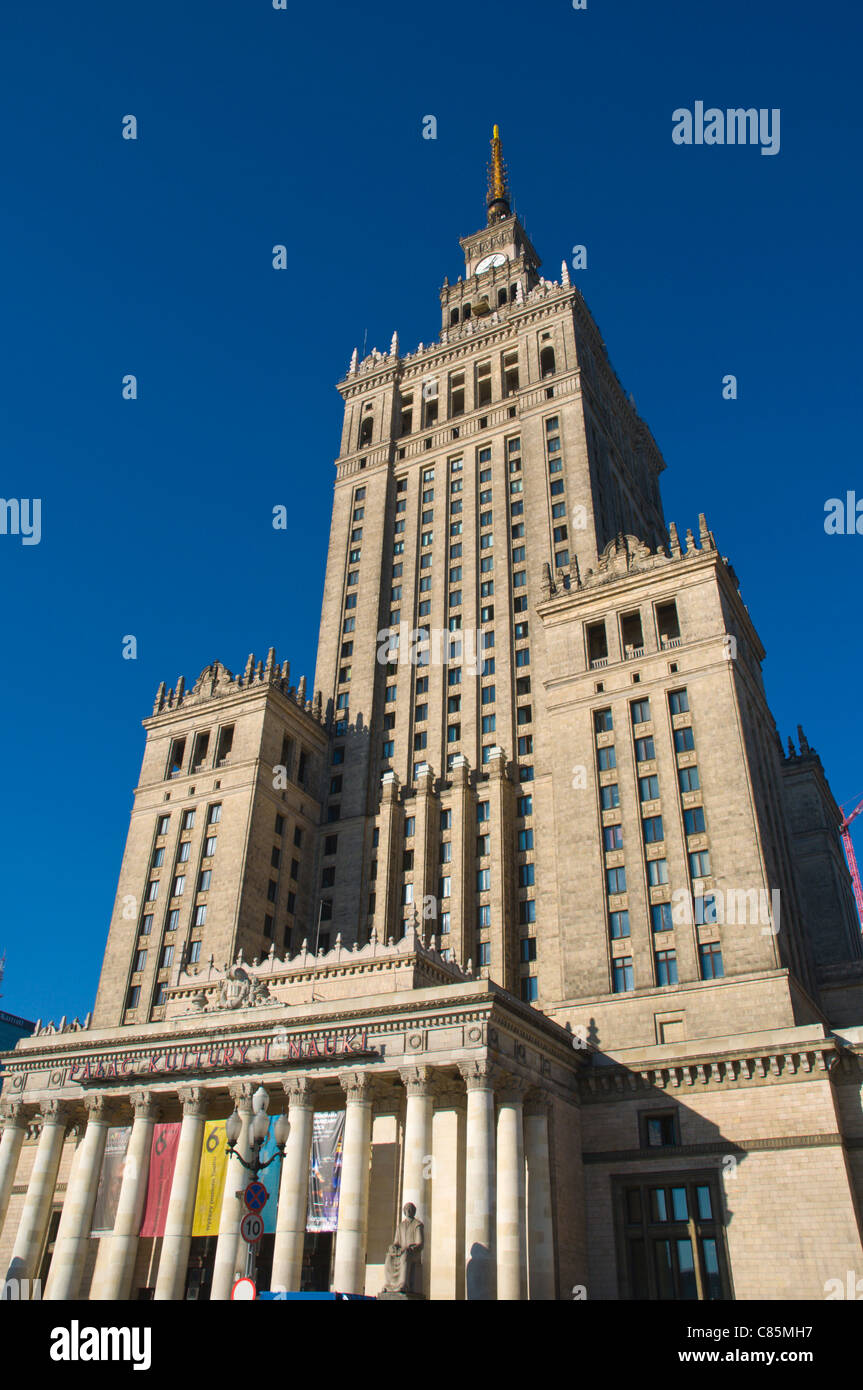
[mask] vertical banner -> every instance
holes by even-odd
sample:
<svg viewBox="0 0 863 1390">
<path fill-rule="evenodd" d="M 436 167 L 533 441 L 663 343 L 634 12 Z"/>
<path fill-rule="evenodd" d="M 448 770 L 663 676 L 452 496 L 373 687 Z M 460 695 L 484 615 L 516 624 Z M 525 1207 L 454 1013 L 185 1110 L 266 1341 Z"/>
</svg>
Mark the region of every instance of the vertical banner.
<svg viewBox="0 0 863 1390">
<path fill-rule="evenodd" d="M 218 1235 L 221 1206 L 228 1163 L 226 1148 L 226 1120 L 207 1121 L 205 1126 L 194 1213 L 192 1232 L 193 1237 Z"/>
<path fill-rule="evenodd" d="M 111 1126 L 108 1131 L 91 1225 L 91 1235 L 98 1236 L 111 1233 L 114 1228 L 125 1161 L 131 1135 L 131 1126 Z"/>
<path fill-rule="evenodd" d="M 267 1136 L 260 1150 L 260 1159 L 267 1160 L 276 1154 L 275 1161 L 258 1176 L 269 1192 L 268 1200 L 260 1214 L 263 1220 L 265 1234 L 274 1234 L 276 1230 L 278 1198 L 282 1162 L 279 1158 L 273 1132 L 276 1117 L 271 1117 Z"/>
<path fill-rule="evenodd" d="M 161 1237 L 164 1233 L 171 1187 L 179 1143 L 181 1122 L 156 1123 L 153 1134 L 146 1200 L 140 1235 L 144 1237 Z"/>
<path fill-rule="evenodd" d="M 311 1232 L 336 1232 L 337 1224 L 345 1115 L 344 1111 L 331 1112 L 316 1112 L 314 1118 L 311 1163 L 309 1182 L 309 1198 L 306 1231 Z"/>
</svg>

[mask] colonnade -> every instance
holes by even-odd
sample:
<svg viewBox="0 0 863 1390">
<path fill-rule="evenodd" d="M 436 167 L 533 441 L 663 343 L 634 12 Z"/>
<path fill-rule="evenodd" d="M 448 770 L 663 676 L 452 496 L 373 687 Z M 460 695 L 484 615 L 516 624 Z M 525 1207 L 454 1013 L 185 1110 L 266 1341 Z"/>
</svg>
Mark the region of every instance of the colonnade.
<svg viewBox="0 0 863 1390">
<path fill-rule="evenodd" d="M 366 1292 L 370 1205 L 381 1198 L 372 1194 L 374 1129 L 382 1092 L 386 1090 L 390 1112 L 404 1115 L 399 1206 L 412 1201 L 425 1226 L 424 1273 L 426 1295 L 442 1299 L 554 1299 L 556 1291 L 547 1100 L 484 1060 L 458 1063 L 458 1074 L 420 1065 L 399 1069 L 400 1091 L 392 1087 L 397 1074 L 359 1069 L 339 1075 L 346 1110 L 332 1288 L 349 1294 Z M 182 1106 L 182 1120 L 155 1286 L 157 1301 L 183 1298 L 205 1122 L 213 1095 L 195 1083 L 170 1094 L 140 1089 L 123 1098 L 96 1092 L 82 1097 L 87 1123 L 73 1159 L 44 1297 L 62 1301 L 78 1297 L 109 1125 L 133 1119 L 112 1233 L 101 1236 L 88 1298 L 123 1301 L 131 1296 L 154 1125 L 167 1098 Z M 304 1247 L 317 1077 L 293 1074 L 276 1079 L 286 1096 L 290 1127 L 280 1174 L 271 1288 L 299 1289 Z M 6 1277 L 33 1280 L 45 1245 L 66 1132 L 77 1111 L 69 1101 L 53 1099 L 41 1105 L 42 1127 Z M 240 1194 L 249 1177 L 236 1156 L 228 1162 L 218 1226 L 210 1299 L 227 1300 L 245 1248 L 238 1231 L 244 1208 Z M 2 1102 L 4 1125 L 0 1147 L 0 1227 L 6 1216 L 30 1112 L 22 1099 Z M 252 1095 L 258 1083 L 242 1079 L 228 1087 L 242 1123 L 236 1153 L 248 1160 L 251 1152 Z M 397 1218 L 392 1192 L 383 1195 L 393 1227 Z"/>
</svg>

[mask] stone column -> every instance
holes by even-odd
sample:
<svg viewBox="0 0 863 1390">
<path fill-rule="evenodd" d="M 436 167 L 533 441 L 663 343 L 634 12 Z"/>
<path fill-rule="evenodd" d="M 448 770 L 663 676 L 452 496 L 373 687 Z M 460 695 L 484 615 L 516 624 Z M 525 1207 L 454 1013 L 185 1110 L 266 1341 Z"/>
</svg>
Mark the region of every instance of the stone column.
<svg viewBox="0 0 863 1390">
<path fill-rule="evenodd" d="M 500 1095 L 497 1125 L 497 1202 L 496 1225 L 497 1257 L 497 1300 L 524 1300 L 527 1296 L 527 1275 L 525 1209 L 525 1166 L 523 1132 L 523 1105 L 522 1086 L 513 1078 Z"/>
<path fill-rule="evenodd" d="M 297 1075 L 282 1082 L 289 1101 L 290 1130 L 281 1169 L 272 1275 L 272 1291 L 299 1292 L 300 1286 L 308 1204 L 309 1169 L 314 1117 L 314 1096 L 310 1078 Z"/>
<path fill-rule="evenodd" d="M 367 1240 L 372 1110 L 372 1078 L 365 1072 L 352 1072 L 338 1078 L 346 1094 L 346 1113 L 333 1282 L 333 1291 L 362 1294 L 365 1290 L 365 1271 Z"/>
<path fill-rule="evenodd" d="M 183 1299 L 191 1240 L 191 1234 L 204 1128 L 207 1111 L 207 1097 L 200 1087 L 190 1087 L 179 1090 L 179 1097 L 183 1107 L 183 1117 L 159 1262 L 154 1298 L 159 1301 Z"/>
<path fill-rule="evenodd" d="M 129 1299 L 138 1243 L 138 1237 L 146 1194 L 154 1123 L 158 1119 L 159 1110 L 150 1091 L 138 1091 L 131 1094 L 130 1100 L 134 1113 L 133 1125 L 125 1160 L 113 1231 L 100 1237 L 98 1254 L 89 1296 L 90 1301 L 124 1301 Z"/>
<path fill-rule="evenodd" d="M 83 1098 L 88 1117 L 84 1137 L 76 1154 L 65 1197 L 53 1255 L 44 1293 L 45 1300 L 62 1301 L 77 1299 L 108 1131 L 112 1116 L 107 1096 L 90 1093 Z"/>
<path fill-rule="evenodd" d="M 15 1238 L 11 1260 L 7 1273 L 7 1279 L 33 1279 L 36 1275 L 50 1220 L 53 1198 L 69 1117 L 68 1105 L 58 1099 L 50 1099 L 41 1106 L 43 1123 L 24 1206 Z"/>
<path fill-rule="evenodd" d="M 548 1119 L 548 1105 L 544 1099 L 529 1098 L 525 1110 L 525 1154 L 527 1170 L 528 1287 L 530 1300 L 554 1300 L 556 1296 L 555 1264 L 549 1150 Z"/>
<path fill-rule="evenodd" d="M 418 1218 L 424 1223 L 424 1248 L 422 1261 L 423 1291 L 428 1295 L 430 1280 L 429 1246 L 431 1237 L 432 1194 L 433 1186 L 432 1147 L 433 1085 L 430 1068 L 426 1066 L 412 1066 L 400 1070 L 400 1076 L 407 1093 L 402 1181 L 402 1209 L 408 1201 L 416 1207 Z"/>
<path fill-rule="evenodd" d="M 245 1267 L 245 1250 L 238 1249 L 240 1242 L 239 1228 L 245 1208 L 241 1197 L 249 1176 L 237 1158 L 233 1157 L 228 1162 L 220 1219 L 210 1300 L 228 1300 L 237 1273 L 243 1274 Z M 229 1089 L 241 1117 L 242 1127 L 236 1150 L 247 1162 L 250 1157 L 250 1127 L 252 1115 L 252 1096 L 254 1088 L 250 1082 L 238 1082 L 231 1085 Z"/>
<path fill-rule="evenodd" d="M 485 1059 L 459 1065 L 467 1089 L 465 1202 L 465 1231 L 466 1297 L 470 1300 L 496 1300 L 495 1239 L 496 1184 L 495 1179 L 495 1125 L 494 1092 L 495 1067 Z"/>
<path fill-rule="evenodd" d="M 26 1133 L 27 1119 L 22 1099 L 16 1098 L 0 1101 L 0 1115 L 4 1122 L 2 1137 L 0 1141 L 0 1230 L 3 1227 L 14 1182 L 21 1150 Z"/>
<path fill-rule="evenodd" d="M 465 1095 L 460 1083 L 440 1091 L 433 1114 L 432 1129 L 433 1180 L 432 1189 L 432 1239 L 426 1243 L 430 1275 L 429 1298 L 442 1301 L 462 1300 L 465 1296 L 465 1273 L 463 1255 L 465 1246 L 464 1225 L 465 1159 L 464 1146 L 465 1124 Z"/>
</svg>

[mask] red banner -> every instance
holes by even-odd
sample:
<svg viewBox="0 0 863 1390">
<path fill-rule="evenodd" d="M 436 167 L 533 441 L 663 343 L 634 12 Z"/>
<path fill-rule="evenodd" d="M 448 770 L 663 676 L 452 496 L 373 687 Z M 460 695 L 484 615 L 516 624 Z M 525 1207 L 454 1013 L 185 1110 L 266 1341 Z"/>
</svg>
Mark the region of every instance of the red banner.
<svg viewBox="0 0 863 1390">
<path fill-rule="evenodd" d="M 160 1237 L 164 1234 L 172 1181 L 178 1149 L 181 1126 L 181 1122 L 156 1123 L 153 1134 L 146 1200 L 140 1235 L 146 1237 Z"/>
</svg>

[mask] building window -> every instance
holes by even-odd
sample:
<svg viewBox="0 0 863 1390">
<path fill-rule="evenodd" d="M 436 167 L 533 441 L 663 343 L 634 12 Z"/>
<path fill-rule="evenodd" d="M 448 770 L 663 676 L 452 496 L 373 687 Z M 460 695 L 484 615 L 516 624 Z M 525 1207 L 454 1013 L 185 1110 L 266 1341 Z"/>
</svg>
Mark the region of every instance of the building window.
<svg viewBox="0 0 863 1390">
<path fill-rule="evenodd" d="M 476 817 L 478 823 L 487 822 L 490 820 L 490 803 L 486 801 L 477 802 Z"/>
<path fill-rule="evenodd" d="M 148 935 L 152 932 L 153 914 L 146 914 L 142 919 L 140 927 L 140 935 Z"/>
<path fill-rule="evenodd" d="M 191 942 L 188 955 L 188 962 L 193 964 L 199 962 L 201 957 L 201 940 L 196 940 Z"/>
<path fill-rule="evenodd" d="M 669 693 L 669 703 L 671 715 L 674 715 L 689 712 L 688 691 L 684 688 Z"/>
<path fill-rule="evenodd" d="M 643 762 L 651 760 L 655 758 L 655 744 L 652 736 L 637 739 L 635 744 L 636 752 L 636 762 Z"/>
<path fill-rule="evenodd" d="M 157 836 L 163 836 L 167 834 L 169 830 L 170 816 L 162 816 L 158 818 L 156 832 Z"/>
<path fill-rule="evenodd" d="M 639 779 L 639 795 L 642 802 L 651 800 L 655 800 L 659 798 L 659 784 L 657 775 L 651 775 Z"/>
<path fill-rule="evenodd" d="M 668 866 L 666 858 L 648 860 L 648 881 L 650 886 L 661 886 L 668 883 Z"/>
<path fill-rule="evenodd" d="M 180 844 L 177 857 L 179 863 L 186 863 L 189 861 L 191 852 L 191 841 L 185 841 Z"/>
<path fill-rule="evenodd" d="M 479 930 L 490 928 L 491 922 L 491 908 L 489 904 L 479 904 L 477 907 L 477 927 Z"/>
<path fill-rule="evenodd" d="M 651 923 L 653 932 L 661 932 L 671 930 L 673 926 L 672 907 L 670 903 L 666 902 L 651 905 Z"/>
<path fill-rule="evenodd" d="M 675 949 L 659 950 L 655 954 L 657 984 L 661 986 L 673 985 L 678 983 L 676 953 Z"/>
<path fill-rule="evenodd" d="M 685 831 L 687 835 L 705 832 L 705 824 L 704 809 L 699 806 L 688 809 L 684 811 L 684 823 Z"/>
<path fill-rule="evenodd" d="M 616 766 L 616 754 L 614 745 L 597 749 L 597 759 L 599 770 L 602 771 L 613 770 Z"/>
<path fill-rule="evenodd" d="M 491 944 L 488 942 L 480 942 L 478 952 L 478 962 L 481 967 L 486 967 L 491 965 Z"/>
<path fill-rule="evenodd" d="M 536 907 L 535 900 L 527 899 L 519 902 L 519 925 L 529 925 L 535 923 L 536 919 Z"/>
<path fill-rule="evenodd" d="M 699 948 L 701 979 L 708 979 L 722 978 L 724 974 L 724 969 L 720 944 L 715 942 L 701 944 Z"/>
<path fill-rule="evenodd" d="M 680 753 L 694 750 L 694 738 L 691 726 L 685 726 L 674 730 L 674 740 L 675 752 Z"/>
<path fill-rule="evenodd" d="M 206 922 L 207 906 L 206 904 L 201 904 L 196 907 L 193 921 L 193 925 L 197 927 L 204 926 Z"/>
<path fill-rule="evenodd" d="M 678 1116 L 677 1111 L 648 1111 L 641 1114 L 639 1118 L 640 1139 L 642 1148 L 669 1147 L 679 1145 Z"/>
<path fill-rule="evenodd" d="M 711 872 L 709 850 L 694 852 L 689 854 L 689 864 L 690 874 L 693 879 L 704 878 L 709 876 Z"/>
<path fill-rule="evenodd" d="M 622 1248 L 620 1292 L 623 1298 L 637 1300 L 715 1301 L 730 1298 L 721 1205 L 716 1178 L 710 1173 L 675 1173 L 664 1180 L 636 1183 L 630 1178 L 613 1181 Z"/>
<path fill-rule="evenodd" d="M 490 887 L 490 869 L 484 868 L 477 871 L 476 888 L 478 892 L 489 891 Z"/>
<path fill-rule="evenodd" d="M 606 870 L 607 890 L 609 894 L 617 894 L 626 892 L 626 871 L 624 866 L 611 868 Z"/>
<path fill-rule="evenodd" d="M 185 874 L 179 874 L 175 876 L 172 888 L 172 897 L 178 897 L 184 895 L 186 877 Z"/>
<path fill-rule="evenodd" d="M 133 973 L 140 973 L 146 968 L 147 950 L 139 950 L 137 953 L 135 963 L 133 969 Z"/>
<path fill-rule="evenodd" d="M 167 932 L 172 932 L 178 930 L 180 914 L 179 909 L 172 909 L 169 913 L 167 918 L 166 929 Z"/>
<path fill-rule="evenodd" d="M 221 821 L 222 809 L 221 804 L 214 804 L 209 807 L 208 814 L 208 824 L 215 824 Z"/>
<path fill-rule="evenodd" d="M 527 1002 L 531 1003 L 536 1001 L 538 997 L 538 982 L 536 976 L 528 976 L 521 979 L 520 984 L 520 996 L 523 1002 Z"/>
<path fill-rule="evenodd" d="M 619 786 L 616 784 L 607 784 L 600 788 L 601 809 L 605 810 L 616 809 L 619 805 Z"/>
<path fill-rule="evenodd" d="M 206 858 L 213 857 L 216 851 L 217 843 L 217 837 L 213 836 L 208 836 L 205 842 L 203 853 L 203 857 Z"/>
<path fill-rule="evenodd" d="M 173 962 L 174 952 L 174 944 L 163 946 L 163 949 L 160 964 L 161 968 L 167 968 L 171 966 Z"/>
<path fill-rule="evenodd" d="M 610 935 L 613 940 L 630 936 L 630 923 L 628 911 L 624 911 L 612 912 L 609 917 L 610 927 Z"/>
<path fill-rule="evenodd" d="M 664 834 L 662 816 L 652 816 L 644 819 L 642 823 L 644 842 L 648 844 L 660 842 L 664 840 Z"/>
<path fill-rule="evenodd" d="M 634 988 L 633 969 L 633 958 L 628 956 L 623 956 L 613 959 L 612 986 L 614 993 L 632 992 Z"/>
<path fill-rule="evenodd" d="M 198 892 L 205 892 L 209 890 L 211 879 L 211 870 L 208 868 L 201 871 L 199 875 L 198 888 Z"/>
<path fill-rule="evenodd" d="M 603 836 L 604 848 L 606 852 L 616 851 L 622 849 L 623 845 L 623 830 L 620 824 L 605 826 L 603 829 Z"/>
<path fill-rule="evenodd" d="M 140 985 L 135 985 L 129 988 L 126 1004 L 127 1009 L 133 1009 L 137 1008 L 140 1000 Z"/>
</svg>

